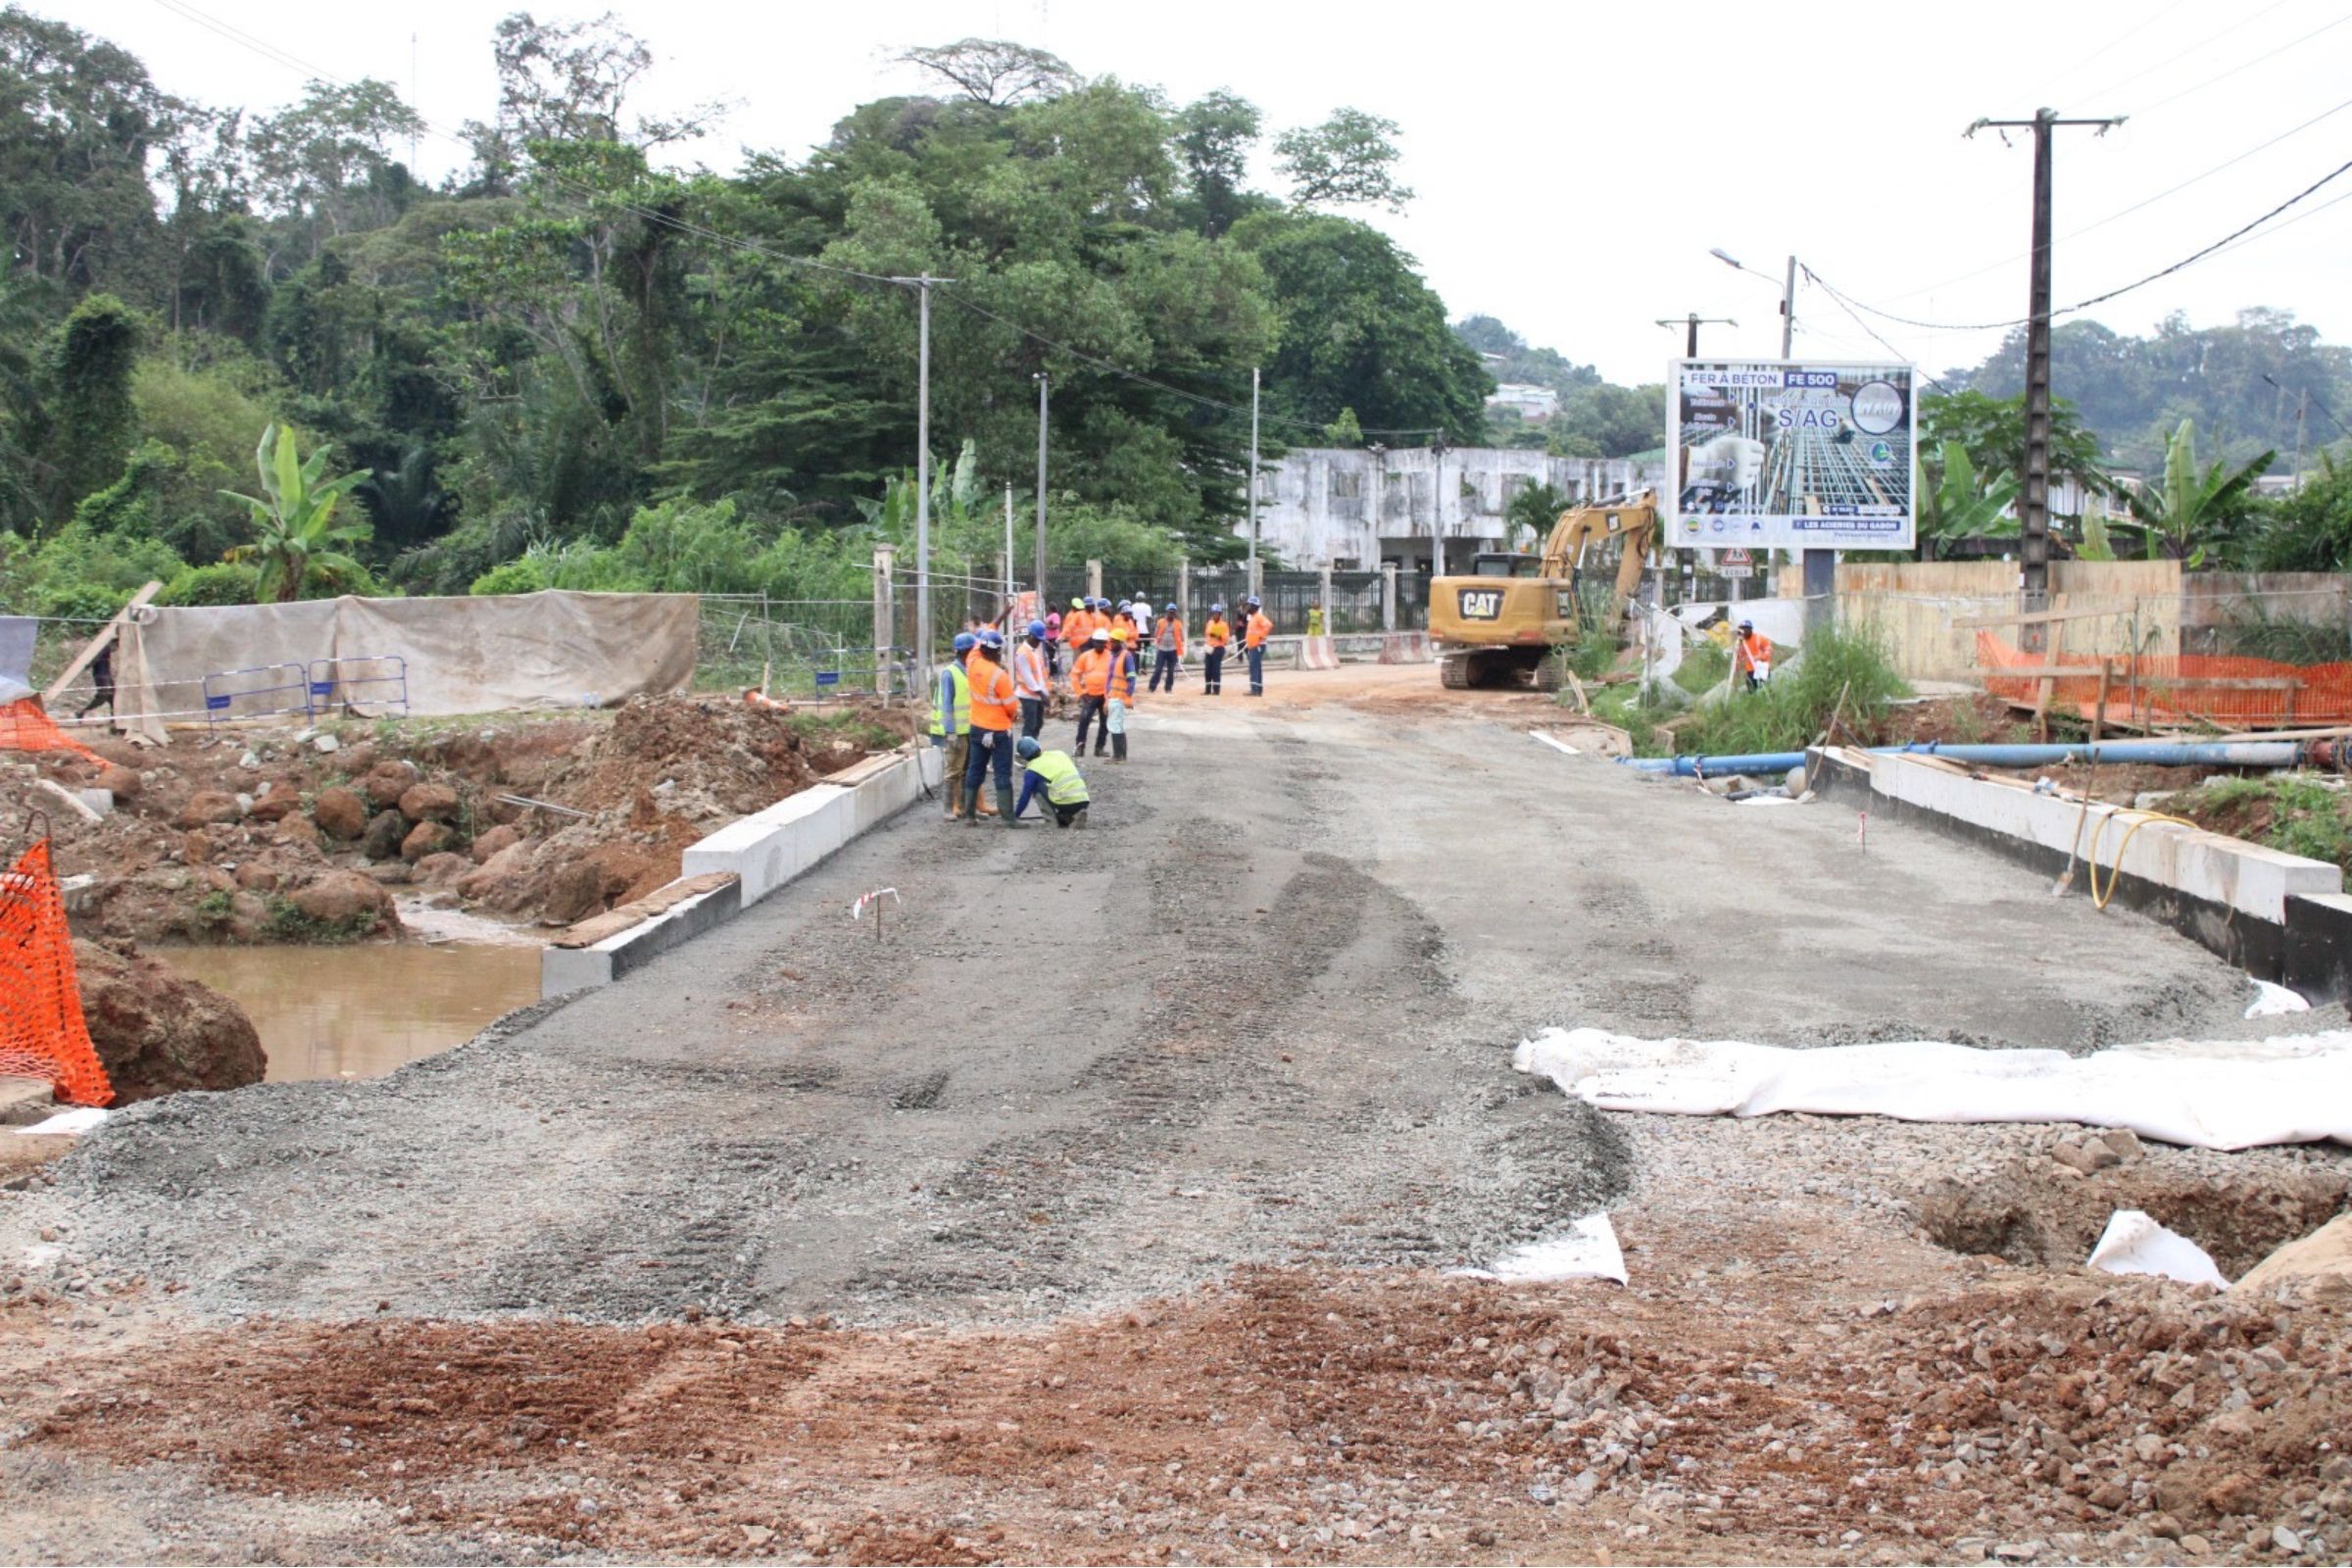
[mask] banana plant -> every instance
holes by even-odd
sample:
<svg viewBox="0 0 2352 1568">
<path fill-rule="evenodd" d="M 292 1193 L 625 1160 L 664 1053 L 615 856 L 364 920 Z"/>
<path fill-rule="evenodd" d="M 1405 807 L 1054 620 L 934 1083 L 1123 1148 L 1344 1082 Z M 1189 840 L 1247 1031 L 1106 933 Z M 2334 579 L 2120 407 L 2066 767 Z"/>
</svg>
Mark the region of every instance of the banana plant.
<svg viewBox="0 0 2352 1568">
<path fill-rule="evenodd" d="M 299 456 L 293 429 L 272 424 L 266 428 L 255 456 L 265 499 L 223 490 L 221 495 L 245 503 L 252 512 L 257 537 L 224 553 L 224 560 L 257 564 L 259 596 L 265 602 L 281 603 L 299 599 L 309 572 L 318 567 L 356 575 L 365 571 L 361 563 L 334 547 L 368 540 L 369 528 L 364 517 L 341 523 L 334 521 L 337 504 L 345 494 L 369 476 L 366 469 L 323 480 L 329 449 L 321 446 L 305 462 Z"/>
<path fill-rule="evenodd" d="M 1968 539 L 2016 537 L 2021 529 L 2017 517 L 2005 514 L 2020 491 L 2016 473 L 2003 471 L 1982 486 L 1968 453 L 1958 442 L 1947 440 L 1940 445 L 1941 473 L 1936 487 L 1922 495 L 1918 536 L 1938 554 Z"/>
<path fill-rule="evenodd" d="M 2269 450 L 2233 472 L 2225 472 L 2226 465 L 2219 460 L 2200 472 L 2196 464 L 2193 419 L 2183 418 L 2168 443 L 2163 485 L 2159 489 L 2124 493 L 2125 505 L 2147 537 L 2147 559 L 2179 559 L 2191 568 L 2204 564 L 2208 545 L 2219 543 L 2250 510 L 2250 487 L 2277 456 Z"/>
</svg>

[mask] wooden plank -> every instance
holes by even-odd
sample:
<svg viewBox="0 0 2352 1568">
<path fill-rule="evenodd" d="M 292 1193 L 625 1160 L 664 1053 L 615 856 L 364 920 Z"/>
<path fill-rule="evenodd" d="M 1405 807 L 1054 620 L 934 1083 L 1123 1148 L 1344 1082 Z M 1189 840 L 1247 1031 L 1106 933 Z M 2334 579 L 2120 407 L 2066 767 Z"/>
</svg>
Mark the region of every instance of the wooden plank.
<svg viewBox="0 0 2352 1568">
<path fill-rule="evenodd" d="M 736 879 L 732 872 L 714 872 L 677 879 L 637 900 L 566 927 L 551 939 L 551 946 L 569 949 L 590 947 L 692 898 L 710 892 Z"/>
<path fill-rule="evenodd" d="M 2077 620 L 2128 616 L 2136 612 L 2131 609 L 2050 611 L 1996 616 L 1956 617 L 1948 623 L 1955 629 L 1986 629 L 2043 624 Z"/>
<path fill-rule="evenodd" d="M 122 625 L 133 612 L 145 606 L 164 586 L 160 581 L 151 580 L 138 590 L 126 605 L 113 616 L 42 694 L 42 706 L 46 710 L 96 658 L 100 651 L 115 639 Z"/>
</svg>

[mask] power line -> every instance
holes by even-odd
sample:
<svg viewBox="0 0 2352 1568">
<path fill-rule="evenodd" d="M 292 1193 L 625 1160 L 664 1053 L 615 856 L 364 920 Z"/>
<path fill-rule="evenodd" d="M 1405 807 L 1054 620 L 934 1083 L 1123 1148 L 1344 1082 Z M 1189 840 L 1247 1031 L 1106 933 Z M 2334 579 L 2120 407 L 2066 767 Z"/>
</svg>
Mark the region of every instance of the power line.
<svg viewBox="0 0 2352 1568">
<path fill-rule="evenodd" d="M 2347 14 L 2256 57 L 2154 102 L 2133 113 L 2143 115 L 2167 106 L 2237 74 L 2322 34 L 2352 21 L 2352 12 Z"/>
<path fill-rule="evenodd" d="M 2227 248 L 2352 170 L 2352 162 L 2346 162 L 2251 221 L 2182 259 L 2137 280 L 2053 311 L 2052 316 L 2076 313 L 2109 301 L 2170 275 Z M 1849 298 L 1809 268 L 1799 265 L 1808 278 L 1843 303 L 1886 320 L 1925 330 L 1939 331 L 2004 330 L 2025 323 L 2028 318 L 2012 318 L 1987 322 L 1966 323 L 1938 322 L 1907 318 Z"/>
<path fill-rule="evenodd" d="M 2175 0 L 2136 25 L 2116 36 L 2089 55 L 2052 74 L 2049 77 L 2028 89 L 2023 96 L 2030 98 L 2038 95 L 2046 88 L 2068 78 L 2156 24 L 2185 4 L 2188 0 Z M 2278 0 L 2278 4 L 2284 4 L 2286 0 Z"/>
<path fill-rule="evenodd" d="M 2130 85 L 2145 78 L 2238 32 L 2282 7 L 2288 0 L 2273 0 L 2272 4 L 2251 16 L 2235 20 L 2228 26 L 2204 38 L 2174 55 L 2117 81 L 2108 84 L 2084 97 L 2104 99 Z"/>
</svg>

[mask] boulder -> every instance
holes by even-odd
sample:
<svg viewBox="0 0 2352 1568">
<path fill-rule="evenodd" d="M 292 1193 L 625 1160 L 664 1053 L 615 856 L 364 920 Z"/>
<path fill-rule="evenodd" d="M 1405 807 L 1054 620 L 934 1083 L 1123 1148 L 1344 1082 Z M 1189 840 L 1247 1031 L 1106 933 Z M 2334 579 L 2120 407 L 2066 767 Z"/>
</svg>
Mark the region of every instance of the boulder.
<svg viewBox="0 0 2352 1568">
<path fill-rule="evenodd" d="M 414 785 L 400 796 L 398 806 L 403 814 L 413 822 L 454 822 L 458 816 L 460 804 L 456 790 L 445 783 L 424 782 Z"/>
<path fill-rule="evenodd" d="M 319 828 L 332 838 L 344 842 L 358 841 L 368 829 L 369 814 L 367 805 L 357 792 L 342 786 L 331 786 L 318 794 L 313 803 L 312 813 Z"/>
<path fill-rule="evenodd" d="M 301 806 L 300 791 L 289 781 L 281 779 L 270 782 L 266 793 L 257 796 L 249 813 L 250 817 L 257 822 L 270 823 L 278 821 L 300 809 Z"/>
<path fill-rule="evenodd" d="M 249 861 L 239 865 L 235 873 L 235 882 L 240 889 L 256 892 L 268 892 L 275 889 L 281 880 L 279 872 L 264 862 Z"/>
<path fill-rule="evenodd" d="M 286 816 L 275 825 L 273 840 L 279 845 L 316 852 L 320 848 L 322 840 L 316 823 L 307 813 L 296 812 Z"/>
<path fill-rule="evenodd" d="M 273 940 L 275 936 L 273 911 L 270 906 L 262 896 L 250 891 L 234 891 L 229 900 L 225 927 L 222 933 L 225 940 L 234 945 L 256 945 Z M 215 891 L 229 891 L 216 887 Z"/>
<path fill-rule="evenodd" d="M 2052 1158 L 2058 1163 L 2086 1175 L 2123 1163 L 2121 1155 L 2101 1138 L 2064 1139 L 2052 1150 Z"/>
<path fill-rule="evenodd" d="M 399 922 L 392 896 L 377 881 L 361 873 L 341 869 L 329 871 L 316 881 L 293 893 L 291 901 L 296 910 L 311 922 L 356 936 L 378 930 L 398 930 Z"/>
<path fill-rule="evenodd" d="M 441 851 L 426 855 L 415 862 L 412 875 L 415 881 L 438 886 L 453 883 L 475 868 L 466 855 L 445 851 Z"/>
<path fill-rule="evenodd" d="M 178 845 L 180 858 L 186 864 L 195 865 L 208 862 L 213 853 L 213 846 L 209 835 L 199 828 L 182 834 Z"/>
<path fill-rule="evenodd" d="M 567 925 L 606 910 L 610 896 L 608 873 L 603 865 L 591 858 L 584 856 L 565 861 L 551 877 L 541 914 L 543 924 Z"/>
<path fill-rule="evenodd" d="M 109 763 L 101 769 L 95 782 L 97 787 L 111 791 L 118 802 L 128 802 L 137 799 L 144 783 L 142 773 L 138 769 Z"/>
<path fill-rule="evenodd" d="M 402 840 L 399 853 L 401 858 L 414 866 L 427 856 L 455 850 L 458 840 L 456 830 L 444 822 L 433 820 L 419 821 Z"/>
<path fill-rule="evenodd" d="M 126 956 L 83 940 L 74 944 L 80 1001 L 89 1035 L 114 1089 L 118 1105 L 184 1090 L 226 1091 L 262 1081 L 268 1063 L 250 1017 L 232 1000 L 179 975 L 154 957 Z"/>
<path fill-rule="evenodd" d="M 397 806 L 403 794 L 416 782 L 419 773 L 413 763 L 398 760 L 388 760 L 377 763 L 363 777 L 360 788 L 370 806 L 380 810 Z"/>
<path fill-rule="evenodd" d="M 399 857 L 402 842 L 408 831 L 408 820 L 395 808 L 381 810 L 369 820 L 361 840 L 362 853 L 370 859 L 389 860 Z"/>
<path fill-rule="evenodd" d="M 176 827 L 186 830 L 236 820 L 240 812 L 235 796 L 222 791 L 207 790 L 193 793 L 183 805 L 173 822 Z"/>
<path fill-rule="evenodd" d="M 520 842 L 522 834 L 511 824 L 498 824 L 476 837 L 470 848 L 470 856 L 475 864 L 485 864 L 503 851 Z"/>
<path fill-rule="evenodd" d="M 510 846 L 459 880 L 458 890 L 465 899 L 502 912 L 518 912 L 538 903 L 548 877 L 539 867 L 536 846 L 526 842 Z"/>
</svg>

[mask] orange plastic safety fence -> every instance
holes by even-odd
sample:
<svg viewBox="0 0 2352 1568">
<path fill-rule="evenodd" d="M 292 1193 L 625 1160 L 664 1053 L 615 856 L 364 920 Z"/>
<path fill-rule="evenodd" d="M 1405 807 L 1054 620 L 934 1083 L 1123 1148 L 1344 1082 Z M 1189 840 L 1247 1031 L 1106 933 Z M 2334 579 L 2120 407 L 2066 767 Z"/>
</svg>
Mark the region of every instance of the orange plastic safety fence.
<svg viewBox="0 0 2352 1568">
<path fill-rule="evenodd" d="M 27 697 L 0 707 L 0 749 L 28 752 L 65 751 L 76 753 L 94 761 L 102 760 L 94 752 L 68 736 L 44 710 L 36 699 Z"/>
<path fill-rule="evenodd" d="M 79 1105 L 105 1105 L 114 1093 L 89 1038 L 82 1013 L 63 896 L 51 866 L 48 841 L 35 843 L 0 879 L 0 1074 L 50 1081 L 61 1100 Z"/>
<path fill-rule="evenodd" d="M 2107 656 L 2107 699 L 2111 716 L 2133 712 L 2143 721 L 2166 722 L 2202 719 L 2233 729 L 2352 723 L 2352 663 L 2298 665 L 2246 657 L 2212 655 L 2155 656 Z M 1987 632 L 1977 634 L 1978 659 L 1987 692 L 2015 703 L 2036 702 L 2042 681 L 2031 672 L 2046 656 L 2014 649 Z M 2070 674 L 2050 678 L 2050 705 L 2074 708 L 2087 716 L 2099 698 L 2096 674 Z M 2099 664 L 2097 655 L 2055 653 L 2046 662 L 2071 670 Z"/>
</svg>

